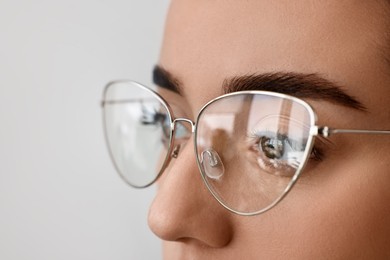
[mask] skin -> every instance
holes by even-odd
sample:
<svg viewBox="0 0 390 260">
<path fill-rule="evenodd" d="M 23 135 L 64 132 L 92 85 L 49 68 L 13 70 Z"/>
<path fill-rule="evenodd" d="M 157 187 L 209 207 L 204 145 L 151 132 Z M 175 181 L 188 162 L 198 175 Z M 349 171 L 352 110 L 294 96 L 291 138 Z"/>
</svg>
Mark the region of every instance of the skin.
<svg viewBox="0 0 390 260">
<path fill-rule="evenodd" d="M 386 34 L 389 27 L 383 4 L 379 1 L 367 1 L 339 0 L 319 1 L 207 0 L 173 0 L 169 11 L 159 65 L 165 68 L 182 83 L 182 96 L 171 93 L 167 94 L 175 107 L 181 107 L 176 113 L 194 121 L 202 105 L 223 93 L 221 86 L 224 79 L 238 75 L 277 72 L 315 73 L 342 86 L 345 91 L 364 104 L 368 111 L 364 112 L 325 101 L 305 99 L 317 112 L 319 124 L 341 128 L 390 130 L 390 67 L 385 58 Z M 152 231 L 164 241 L 163 250 L 164 259 L 390 259 L 390 253 L 390 136 L 368 135 L 334 135 L 329 140 L 333 143 L 324 147 L 324 157 L 322 161 L 310 166 L 294 188 L 276 207 L 261 215 L 245 217 L 231 213 L 222 207 L 210 194 L 203 182 L 196 164 L 192 137 L 181 150 L 178 157 L 173 159 L 158 182 L 159 189 L 149 212 L 149 224 Z"/>
</svg>

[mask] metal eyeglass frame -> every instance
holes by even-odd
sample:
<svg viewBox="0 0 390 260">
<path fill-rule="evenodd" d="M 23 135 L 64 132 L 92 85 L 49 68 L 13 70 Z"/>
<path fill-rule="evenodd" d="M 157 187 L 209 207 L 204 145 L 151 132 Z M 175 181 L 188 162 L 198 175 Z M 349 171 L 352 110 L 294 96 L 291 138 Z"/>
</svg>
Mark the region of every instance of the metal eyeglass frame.
<svg viewBox="0 0 390 260">
<path fill-rule="evenodd" d="M 151 182 L 141 186 L 138 186 L 131 183 L 123 176 L 118 166 L 116 165 L 114 157 L 110 149 L 106 128 L 104 127 L 105 136 L 107 147 L 109 151 L 111 159 L 117 171 L 124 181 L 134 188 L 145 188 L 156 182 L 163 173 L 173 157 L 176 158 L 177 154 L 173 149 L 177 122 L 183 122 L 191 124 L 191 132 L 194 136 L 194 149 L 197 165 L 204 183 L 209 191 L 218 202 L 226 209 L 233 213 L 244 216 L 254 216 L 266 212 L 278 204 L 290 191 L 296 182 L 307 163 L 311 151 L 313 147 L 315 137 L 320 136 L 327 138 L 332 135 L 337 134 L 367 134 L 390 135 L 390 130 L 377 130 L 355 129 L 344 129 L 332 128 L 328 126 L 320 126 L 316 125 L 317 117 L 312 107 L 304 101 L 298 98 L 289 95 L 266 91 L 243 91 L 226 94 L 213 99 L 206 103 L 199 111 L 195 122 L 187 118 L 173 118 L 173 112 L 171 108 L 164 98 L 154 91 L 143 85 L 137 82 L 129 80 L 118 80 L 107 83 L 103 93 L 103 99 L 101 102 L 102 109 L 107 104 L 130 102 L 133 100 L 114 101 L 105 99 L 106 93 L 110 86 L 117 84 L 125 84 L 134 85 L 152 94 L 164 107 L 167 110 L 170 123 L 170 140 L 168 144 L 166 156 L 159 172 Z M 202 114 L 209 105 L 223 98 L 238 95 L 245 95 L 243 94 L 256 95 L 262 95 L 286 99 L 297 103 L 303 106 L 309 114 L 310 122 L 310 126 L 309 134 L 305 150 L 303 155 L 303 159 L 289 183 L 281 195 L 277 198 L 268 206 L 260 210 L 253 212 L 241 212 L 234 209 L 225 204 L 215 193 L 208 182 L 198 157 L 197 140 L 197 125 Z M 103 119 L 104 125 L 107 123 L 103 112 Z"/>
</svg>

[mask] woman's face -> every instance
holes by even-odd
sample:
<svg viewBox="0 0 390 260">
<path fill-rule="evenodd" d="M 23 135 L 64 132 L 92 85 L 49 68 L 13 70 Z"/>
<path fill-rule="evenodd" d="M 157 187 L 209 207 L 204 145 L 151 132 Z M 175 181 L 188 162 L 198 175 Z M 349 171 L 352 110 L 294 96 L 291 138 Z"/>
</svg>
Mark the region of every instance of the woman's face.
<svg viewBox="0 0 390 260">
<path fill-rule="evenodd" d="M 365 111 L 334 101 L 335 97 L 321 97 L 322 89 L 318 89 L 319 94 L 302 98 L 313 107 L 318 116 L 318 124 L 349 129 L 390 129 L 390 74 L 388 30 L 389 26 L 385 6 L 379 1 L 315 1 L 209 0 L 173 0 L 169 11 L 159 65 L 169 72 L 179 85 L 181 94 L 169 93 L 182 116 L 194 120 L 204 103 L 224 93 L 223 84 L 227 79 L 248 75 L 262 75 L 274 73 L 314 74 L 336 84 L 365 107 Z M 239 216 L 224 209 L 211 195 L 202 181 L 196 162 L 192 139 L 182 148 L 177 158 L 173 158 L 159 181 L 157 195 L 150 209 L 149 224 L 153 232 L 164 240 L 164 259 L 386 259 L 390 258 L 390 135 L 360 135 L 346 134 L 332 136 L 323 151 L 323 159 L 310 169 L 305 180 L 299 180 L 290 193 L 277 206 L 263 214 L 250 217 Z M 298 88 L 296 95 L 302 96 Z"/>
</svg>

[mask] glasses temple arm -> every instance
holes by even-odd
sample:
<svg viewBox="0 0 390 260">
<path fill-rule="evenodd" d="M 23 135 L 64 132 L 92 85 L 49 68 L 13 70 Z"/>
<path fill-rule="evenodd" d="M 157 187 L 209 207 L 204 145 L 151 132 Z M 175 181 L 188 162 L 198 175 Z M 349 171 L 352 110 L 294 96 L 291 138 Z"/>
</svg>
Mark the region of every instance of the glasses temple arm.
<svg viewBox="0 0 390 260">
<path fill-rule="evenodd" d="M 336 129 L 330 128 L 326 126 L 315 126 L 315 128 L 313 128 L 313 131 L 314 135 L 319 135 L 325 137 L 329 137 L 330 135 L 337 134 L 379 134 L 390 135 L 390 130 L 372 130 L 352 129 Z"/>
</svg>

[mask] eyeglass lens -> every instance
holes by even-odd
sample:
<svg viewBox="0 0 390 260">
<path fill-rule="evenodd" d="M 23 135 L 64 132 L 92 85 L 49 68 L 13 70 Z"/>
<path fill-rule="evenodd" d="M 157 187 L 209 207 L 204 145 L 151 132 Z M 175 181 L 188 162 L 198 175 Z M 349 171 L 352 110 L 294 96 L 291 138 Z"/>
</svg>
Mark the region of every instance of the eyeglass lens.
<svg viewBox="0 0 390 260">
<path fill-rule="evenodd" d="M 107 143 L 109 148 L 112 159 L 118 171 L 124 180 L 134 187 L 144 187 L 149 185 L 155 181 L 167 158 L 167 153 L 169 149 L 171 140 L 171 118 L 168 109 L 158 97 L 155 93 L 135 83 L 115 83 L 106 89 L 105 97 L 104 116 L 104 120 Z"/>
<path fill-rule="evenodd" d="M 261 94 L 243 94 L 238 93 L 215 100 L 206 106 L 199 116 L 197 122 L 196 145 L 197 155 L 203 177 L 213 195 L 230 209 L 243 213 L 257 212 L 270 206 L 282 196 L 292 181 L 299 168 L 304 162 L 304 156 L 309 137 L 310 121 L 310 116 L 306 108 L 295 101 L 277 96 L 272 96 Z M 210 166 L 214 155 L 215 166 Z"/>
</svg>

